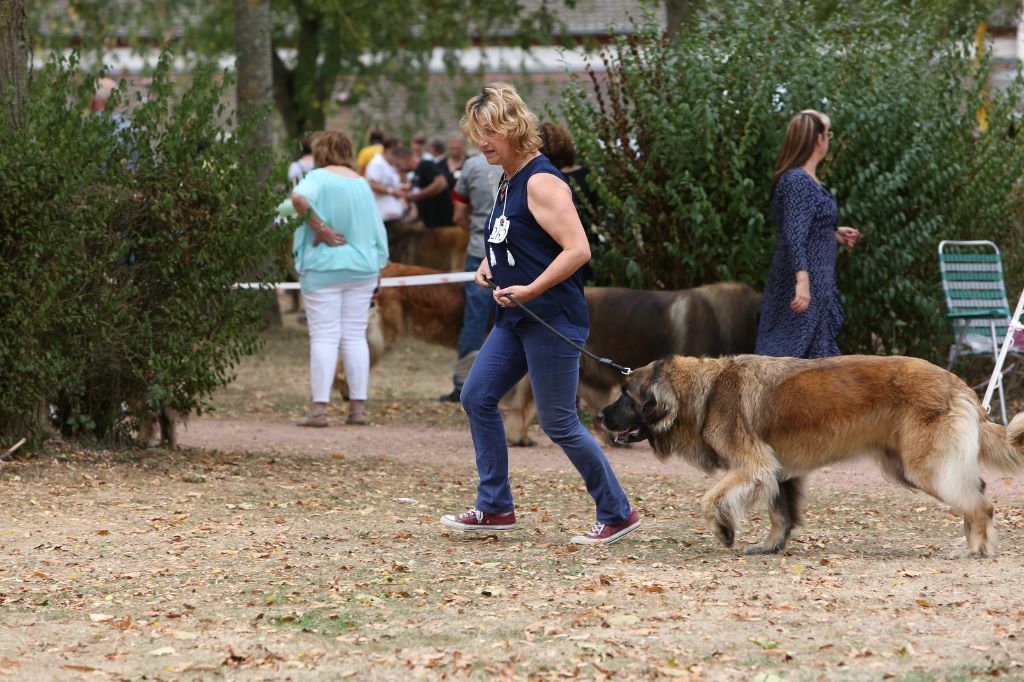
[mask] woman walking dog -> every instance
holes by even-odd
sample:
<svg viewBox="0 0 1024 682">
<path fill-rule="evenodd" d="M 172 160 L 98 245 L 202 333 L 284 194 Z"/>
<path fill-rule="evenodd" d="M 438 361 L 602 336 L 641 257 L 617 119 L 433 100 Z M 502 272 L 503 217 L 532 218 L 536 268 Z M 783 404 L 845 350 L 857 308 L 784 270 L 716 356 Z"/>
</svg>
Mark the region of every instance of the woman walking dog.
<svg viewBox="0 0 1024 682">
<path fill-rule="evenodd" d="M 574 544 L 609 544 L 641 526 L 600 446 L 578 419 L 576 401 L 581 353 L 518 309 L 517 303 L 529 303 L 529 310 L 581 346 L 589 334 L 589 321 L 579 269 L 591 258 L 586 234 L 572 202 L 572 194 L 561 173 L 538 150 L 541 144 L 536 119 L 510 84 L 493 82 L 468 101 L 462 123 L 464 133 L 478 145 L 488 161 L 505 169 L 486 230 L 485 257 L 476 273 L 475 283 L 488 289 L 495 282 L 493 297 L 497 305 L 493 329 L 476 358 L 460 396 L 469 419 L 480 481 L 475 505 L 465 513 L 442 516 L 441 522 L 447 527 L 465 531 L 497 531 L 514 529 L 516 520 L 508 473 L 508 450 L 497 401 L 528 372 L 535 392 L 539 421 L 546 434 L 563 449 L 581 475 L 596 504 L 596 522 L 589 532 L 571 538 Z"/>
</svg>

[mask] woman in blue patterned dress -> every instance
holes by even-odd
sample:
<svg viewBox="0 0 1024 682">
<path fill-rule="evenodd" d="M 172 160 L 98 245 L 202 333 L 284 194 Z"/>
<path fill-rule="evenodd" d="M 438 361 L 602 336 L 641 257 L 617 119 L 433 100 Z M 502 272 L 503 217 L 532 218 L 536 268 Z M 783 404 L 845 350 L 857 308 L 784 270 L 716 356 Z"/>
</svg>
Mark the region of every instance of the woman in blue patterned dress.
<svg viewBox="0 0 1024 682">
<path fill-rule="evenodd" d="M 777 242 L 770 274 L 765 288 L 756 346 L 757 354 L 780 357 L 816 358 L 841 355 L 835 340 L 844 318 L 835 278 L 836 242 L 852 249 L 860 237 L 859 231 L 851 227 L 837 227 L 839 214 L 835 199 L 816 177 L 817 167 L 827 154 L 832 133 L 829 118 L 821 112 L 806 110 L 794 116 L 788 124 L 772 185 L 771 213 L 777 228 Z"/>
</svg>

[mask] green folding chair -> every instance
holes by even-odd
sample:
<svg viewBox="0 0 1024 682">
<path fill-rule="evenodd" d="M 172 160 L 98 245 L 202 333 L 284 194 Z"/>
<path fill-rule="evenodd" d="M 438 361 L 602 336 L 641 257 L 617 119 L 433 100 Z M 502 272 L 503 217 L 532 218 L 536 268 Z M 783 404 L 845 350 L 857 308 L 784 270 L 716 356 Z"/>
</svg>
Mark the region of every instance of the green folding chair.
<svg viewBox="0 0 1024 682">
<path fill-rule="evenodd" d="M 950 346 L 948 369 L 952 370 L 958 359 L 967 356 L 991 355 L 998 368 L 1001 364 L 1000 346 L 1008 334 L 1011 316 L 1005 288 L 1000 251 L 994 243 L 986 240 L 966 241 L 945 240 L 940 243 L 938 250 L 943 289 L 947 306 L 947 316 L 952 322 L 954 341 Z M 1002 378 L 1006 372 L 999 371 L 993 385 L 999 396 L 1002 422 L 1007 423 L 1005 400 Z M 1024 349 L 1009 347 L 1010 352 L 1021 354 Z"/>
</svg>

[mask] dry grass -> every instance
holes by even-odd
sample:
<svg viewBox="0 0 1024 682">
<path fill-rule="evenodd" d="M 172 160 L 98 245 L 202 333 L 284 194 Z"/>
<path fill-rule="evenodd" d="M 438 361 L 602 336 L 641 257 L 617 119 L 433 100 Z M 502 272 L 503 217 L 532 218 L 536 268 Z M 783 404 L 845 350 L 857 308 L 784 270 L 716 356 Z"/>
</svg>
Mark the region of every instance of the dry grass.
<svg viewBox="0 0 1024 682">
<path fill-rule="evenodd" d="M 473 470 L 403 463 L 392 459 L 157 452 L 137 454 L 62 452 L 46 459 L 14 464 L 2 473 L 9 521 L 0 535 L 5 560 L 0 569 L 0 673 L 16 679 L 164 679 L 289 679 L 293 680 L 459 678 L 767 679 L 972 679 L 1021 672 L 1024 602 L 1020 592 L 1023 516 L 1010 508 L 1003 516 L 1004 554 L 992 561 L 950 562 L 942 558 L 960 524 L 938 506 L 891 487 L 880 491 L 815 490 L 807 525 L 785 556 L 749 559 L 718 547 L 695 512 L 706 481 L 631 475 L 623 478 L 645 520 L 644 533 L 609 548 L 574 550 L 565 539 L 590 524 L 592 509 L 574 473 L 515 471 L 515 494 L 523 503 L 520 530 L 498 537 L 470 540 L 448 534 L 435 520 L 439 510 L 457 509 L 474 494 Z"/>
</svg>

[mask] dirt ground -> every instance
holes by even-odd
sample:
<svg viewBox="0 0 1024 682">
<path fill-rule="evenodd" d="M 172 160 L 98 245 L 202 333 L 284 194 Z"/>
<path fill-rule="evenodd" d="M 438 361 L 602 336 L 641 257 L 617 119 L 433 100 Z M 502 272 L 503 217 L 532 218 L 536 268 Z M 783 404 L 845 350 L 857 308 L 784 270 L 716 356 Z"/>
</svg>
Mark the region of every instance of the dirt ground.
<svg viewBox="0 0 1024 682">
<path fill-rule="evenodd" d="M 323 680 L 489 679 L 904 680 L 1024 679 L 1024 480 L 987 476 L 1001 534 L 1001 554 L 992 560 L 948 561 L 944 556 L 962 537 L 960 522 L 935 501 L 888 484 L 866 464 L 843 465 L 812 476 L 805 523 L 782 556 L 744 557 L 738 552 L 766 530 L 766 514 L 753 514 L 735 550 L 720 547 L 698 513 L 698 500 L 712 482 L 679 462 L 658 463 L 647 446 L 613 450 L 611 459 L 645 524 L 642 530 L 612 547 L 575 549 L 566 540 L 593 523 L 593 507 L 569 461 L 535 428 L 539 446 L 511 452 L 520 527 L 500 537 L 469 539 L 440 527 L 437 516 L 471 505 L 476 487 L 472 448 L 460 409 L 435 399 L 450 388 L 447 365 L 454 353 L 418 344 L 401 345 L 373 373 L 370 427 L 338 426 L 320 430 L 295 428 L 308 390 L 304 336 L 292 323 L 288 331 L 270 336 L 264 353 L 245 361 L 234 384 L 217 396 L 215 413 L 190 420 L 180 451 L 84 451 L 56 444 L 47 455 L 0 464 L 0 492 L 5 500 L 0 544 L 0 678 L 17 680 Z"/>
</svg>

